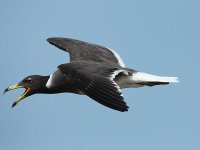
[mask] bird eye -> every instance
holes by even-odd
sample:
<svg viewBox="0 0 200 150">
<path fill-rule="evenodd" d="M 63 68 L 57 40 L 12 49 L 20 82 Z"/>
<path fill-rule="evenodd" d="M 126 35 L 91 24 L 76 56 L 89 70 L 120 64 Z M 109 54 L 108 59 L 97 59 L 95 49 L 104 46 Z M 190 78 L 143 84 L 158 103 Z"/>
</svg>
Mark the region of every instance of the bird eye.
<svg viewBox="0 0 200 150">
<path fill-rule="evenodd" d="M 31 78 L 29 78 L 23 81 L 26 83 L 32 83 L 32 79 Z"/>
</svg>

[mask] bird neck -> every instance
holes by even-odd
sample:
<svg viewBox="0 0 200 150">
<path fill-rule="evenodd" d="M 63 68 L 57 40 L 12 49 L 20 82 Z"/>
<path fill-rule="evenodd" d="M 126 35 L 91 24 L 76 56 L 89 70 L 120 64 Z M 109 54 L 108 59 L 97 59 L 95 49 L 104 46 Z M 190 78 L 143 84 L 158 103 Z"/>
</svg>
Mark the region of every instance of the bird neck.
<svg viewBox="0 0 200 150">
<path fill-rule="evenodd" d="M 47 75 L 49 76 L 42 76 L 41 82 L 42 82 L 39 92 L 40 90 L 40 93 L 49 94 L 61 93 L 65 91 L 65 89 L 60 88 L 59 85 L 55 86 L 50 86 L 51 82 L 50 80 L 51 80 L 52 75 Z"/>
<path fill-rule="evenodd" d="M 41 76 L 41 86 L 39 91 L 41 92 L 39 93 L 44 93 L 48 94 L 52 93 L 52 90 L 46 87 L 46 85 L 50 77 L 50 75 L 46 76 Z"/>
</svg>

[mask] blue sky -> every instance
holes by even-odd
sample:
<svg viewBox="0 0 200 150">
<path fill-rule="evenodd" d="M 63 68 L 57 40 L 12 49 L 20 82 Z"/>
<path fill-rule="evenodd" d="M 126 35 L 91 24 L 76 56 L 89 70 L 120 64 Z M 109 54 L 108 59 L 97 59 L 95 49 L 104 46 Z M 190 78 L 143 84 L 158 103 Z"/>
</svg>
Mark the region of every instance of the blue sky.
<svg viewBox="0 0 200 150">
<path fill-rule="evenodd" d="M 2 92 L 7 87 L 19 81 L 28 75 L 35 74 L 48 75 L 55 71 L 58 65 L 69 61 L 69 56 L 46 42 L 46 38 L 55 36 L 70 37 L 106 46 L 113 49 L 119 53 L 128 67 L 149 73 L 160 75 L 179 76 L 181 83 L 149 88 L 131 89 L 122 90 L 126 101 L 130 108 L 128 112 L 123 113 L 112 110 L 102 106 L 87 97 L 72 94 L 34 95 L 24 100 L 12 110 L 11 106 L 14 100 L 23 93 L 22 89 L 17 90 L 1 96 L 0 109 L 0 149 L 5 150 L 13 149 L 18 150 L 42 150 L 69 149 L 86 150 L 90 149 L 101 150 L 122 149 L 131 150 L 135 149 L 140 150 L 200 150 L 200 121 L 199 116 L 200 112 L 199 79 L 200 72 L 199 65 L 200 47 L 199 43 L 200 37 L 200 2 L 196 0 L 131 0 L 123 1 L 105 0 L 97 1 L 87 0 L 83 1 L 79 0 L 74 1 L 64 0 L 51 1 L 43 0 L 36 0 L 32 1 L 22 0 L 14 1 L 1 1 L 0 10 L 0 59 L 1 71 L 0 88 Z"/>
</svg>

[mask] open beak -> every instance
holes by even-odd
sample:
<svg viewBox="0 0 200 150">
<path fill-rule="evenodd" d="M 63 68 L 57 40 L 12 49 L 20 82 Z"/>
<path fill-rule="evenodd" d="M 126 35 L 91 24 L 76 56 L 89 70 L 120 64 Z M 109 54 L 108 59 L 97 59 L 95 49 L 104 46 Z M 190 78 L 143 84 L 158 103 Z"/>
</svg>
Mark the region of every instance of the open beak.
<svg viewBox="0 0 200 150">
<path fill-rule="evenodd" d="M 12 108 L 17 105 L 18 101 L 19 102 L 26 97 L 27 97 L 30 90 L 30 88 L 29 87 L 21 86 L 17 84 L 13 85 L 5 89 L 3 94 L 4 94 L 9 91 L 12 90 L 20 88 L 25 88 L 26 89 L 22 95 L 18 98 L 17 99 L 14 103 L 13 102 Z"/>
</svg>

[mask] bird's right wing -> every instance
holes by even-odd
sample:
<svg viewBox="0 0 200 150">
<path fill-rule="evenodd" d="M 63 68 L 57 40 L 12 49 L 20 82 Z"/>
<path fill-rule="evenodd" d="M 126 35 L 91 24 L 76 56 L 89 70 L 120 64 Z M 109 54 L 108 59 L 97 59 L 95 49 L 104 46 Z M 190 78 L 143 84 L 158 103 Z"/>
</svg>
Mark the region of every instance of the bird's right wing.
<svg viewBox="0 0 200 150">
<path fill-rule="evenodd" d="M 69 64 L 63 64 L 58 67 L 67 77 L 68 75 L 68 80 L 70 77 L 70 81 L 74 83 L 71 83 L 74 85 L 81 90 L 81 91 L 94 100 L 103 105 L 116 110 L 124 112 L 124 111 L 128 111 L 128 107 L 125 102 L 121 91 L 119 86 L 116 83 L 116 82 L 111 79 L 110 78 L 109 80 L 110 76 L 108 72 L 104 73 L 105 76 L 101 75 L 97 75 L 79 71 L 80 70 L 75 70 L 71 68 Z M 69 70 L 70 72 L 70 73 L 68 72 Z"/>
</svg>

